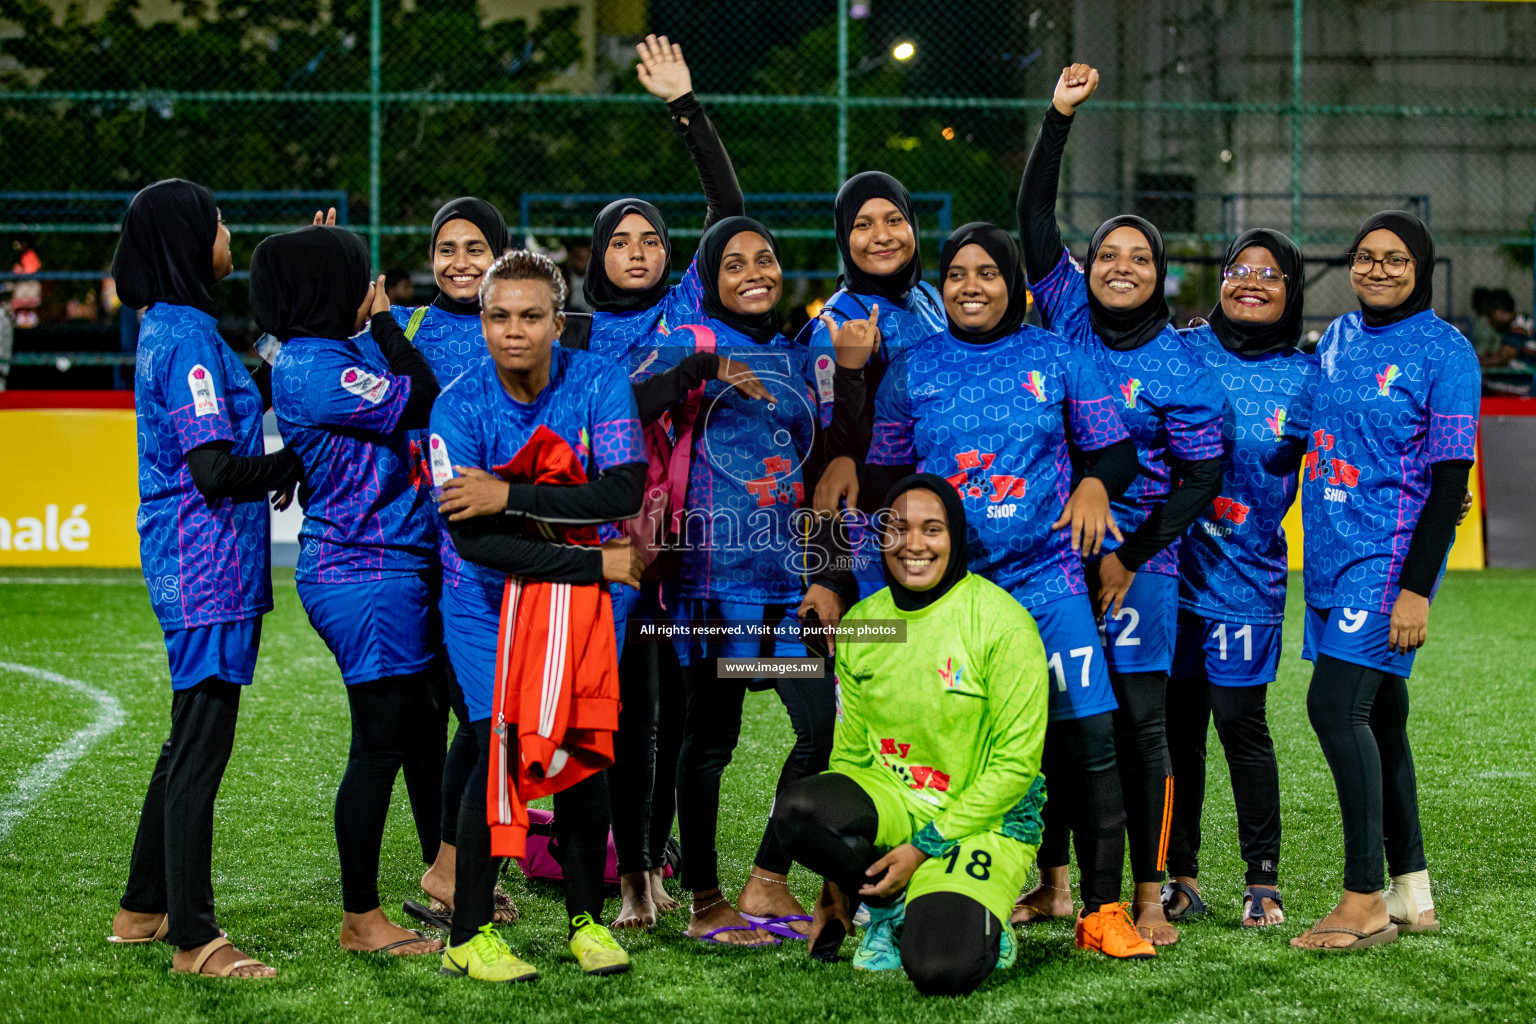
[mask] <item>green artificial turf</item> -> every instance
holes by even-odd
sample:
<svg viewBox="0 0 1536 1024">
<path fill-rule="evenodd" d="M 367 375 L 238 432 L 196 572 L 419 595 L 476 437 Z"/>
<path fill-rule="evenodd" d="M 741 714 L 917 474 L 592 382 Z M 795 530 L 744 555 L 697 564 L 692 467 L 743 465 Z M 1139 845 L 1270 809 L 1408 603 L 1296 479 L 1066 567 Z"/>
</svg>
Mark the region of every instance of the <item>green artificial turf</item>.
<svg viewBox="0 0 1536 1024">
<path fill-rule="evenodd" d="M 1076 951 L 1066 922 L 1022 930 L 1018 963 L 963 1001 L 922 1000 L 900 972 L 870 975 L 839 965 L 812 964 L 800 944 L 760 951 L 706 948 L 682 936 L 684 915 L 669 915 L 651 935 L 622 939 L 635 960 L 631 974 L 609 979 L 584 978 L 566 953 L 558 890 L 507 876 L 524 918 L 502 933 L 543 975 L 534 985 L 497 987 L 438 976 L 436 958 L 393 959 L 346 953 L 336 946 L 340 899 L 331 817 L 348 735 L 344 693 L 332 660 L 305 620 L 290 578 L 278 580 L 276 612 L 266 619 L 256 684 L 245 696 L 236 748 L 218 804 L 214 877 L 221 923 L 242 948 L 280 969 L 278 980 L 259 982 L 172 977 L 166 946 L 113 947 L 104 942 L 124 878 L 143 787 L 168 726 L 169 689 L 161 638 L 133 573 L 72 573 L 89 583 L 6 582 L 57 578 L 34 572 L 0 576 L 0 660 L 59 673 L 108 691 L 120 701 L 126 718 L 30 808 L 0 845 L 0 1021 L 404 1022 L 409 1021 L 851 1021 L 1164 1022 L 1286 1021 L 1527 1022 L 1536 1019 L 1536 906 L 1531 887 L 1536 795 L 1536 572 L 1452 573 L 1434 606 L 1430 640 L 1411 683 L 1413 736 L 1428 853 L 1443 930 L 1350 956 L 1303 953 L 1285 942 L 1330 907 L 1341 885 L 1342 843 L 1333 786 L 1304 713 L 1308 666 L 1299 659 L 1299 579 L 1293 579 L 1285 656 L 1269 704 L 1281 769 L 1285 837 L 1281 870 L 1289 922 L 1261 933 L 1238 929 L 1242 875 L 1225 764 L 1212 734 L 1202 887 L 1215 912 L 1153 961 L 1122 963 Z M 744 881 L 791 732 L 772 694 L 753 696 L 737 760 L 726 775 L 719 844 L 728 890 Z M 0 669 L 0 795 L 96 714 L 90 698 L 17 672 Z M 385 907 L 398 921 L 401 900 L 418 897 L 419 857 L 401 784 L 397 785 L 380 874 Z M 797 868 L 792 883 L 801 899 L 811 898 L 816 881 Z"/>
</svg>

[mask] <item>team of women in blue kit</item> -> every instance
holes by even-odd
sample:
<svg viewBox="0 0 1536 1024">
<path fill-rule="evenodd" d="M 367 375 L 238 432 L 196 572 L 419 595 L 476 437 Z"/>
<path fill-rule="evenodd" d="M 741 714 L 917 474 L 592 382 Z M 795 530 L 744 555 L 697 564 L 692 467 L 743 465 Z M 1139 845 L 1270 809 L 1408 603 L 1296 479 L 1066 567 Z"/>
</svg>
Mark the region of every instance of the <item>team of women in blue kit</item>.
<svg viewBox="0 0 1536 1024">
<path fill-rule="evenodd" d="M 302 504 L 297 596 L 345 683 L 353 733 L 335 806 L 344 949 L 436 957 L 443 973 L 505 983 L 538 977 L 498 930 L 519 915 L 496 878 L 531 830 L 516 788 L 557 778 L 550 835 L 561 861 L 571 955 L 592 976 L 631 968 L 619 935 L 680 907 L 663 883 L 679 860 L 693 942 L 749 948 L 805 941 L 813 958 L 834 960 L 862 898 L 869 914 L 854 966 L 905 970 L 923 994 L 963 994 L 1015 961 L 1018 925 L 1071 916 L 1078 946 L 1114 958 L 1152 958 L 1207 908 L 1199 873 L 1207 730 L 1213 717 L 1230 769 L 1245 876 L 1243 926 L 1282 923 L 1280 777 L 1265 712 L 1280 653 L 1288 559 L 1281 521 L 1299 495 L 1306 528 L 1304 654 L 1315 665 L 1306 708 L 1336 781 L 1346 841 L 1343 898 L 1292 946 L 1353 950 L 1436 928 L 1407 728 L 1408 680 L 1461 508 L 1476 439 L 1479 377 L 1470 344 L 1431 309 L 1434 245 L 1423 223 L 1399 211 L 1369 218 L 1345 256 L 1360 308 L 1333 321 L 1312 353 L 1301 348 L 1305 263 L 1288 237 L 1262 227 L 1239 235 L 1223 254 L 1220 300 L 1209 317 L 1177 330 L 1165 299 L 1166 251 L 1156 226 L 1131 215 L 1100 224 L 1079 264 L 1054 218 L 1059 175 L 1074 113 L 1099 83 L 1086 64 L 1064 69 L 1019 188 L 1018 235 L 979 221 L 954 230 L 925 281 L 914 203 L 900 181 L 874 170 L 850 177 L 834 203 L 841 286 L 798 338 L 781 332 L 784 269 L 771 227 L 749 217 L 735 173 L 674 44 L 652 36 L 641 47 L 640 81 L 666 103 L 708 199 L 705 229 L 680 279 L 664 211 L 638 198 L 617 199 L 596 216 L 584 318 L 565 315 L 566 283 L 549 258 L 510 246 L 501 212 L 474 196 L 443 203 L 431 224 L 432 304 L 391 307 L 360 238 L 325 221 L 263 240 L 251 258 L 250 305 L 276 356 L 252 375 L 218 334 L 211 287 L 234 269 L 213 193 L 180 179 L 149 185 L 130 204 L 113 269 L 124 301 L 143 311 L 136 371 L 143 570 L 171 664 L 172 728 L 151 776 L 111 941 L 172 943 L 174 971 L 254 979 L 276 974 L 220 931 L 211 894 L 212 809 L 271 602 L 268 505 Z M 1021 666 L 869 662 L 899 675 L 885 691 L 1004 701 L 1029 750 L 994 759 L 970 712 L 922 721 L 923 746 L 973 752 L 963 775 L 910 764 L 901 738 L 846 736 L 832 671 L 775 674 L 761 663 L 844 669 L 849 637 L 829 631 L 861 602 L 908 618 L 919 651 L 960 601 L 1005 602 Z M 747 879 L 729 896 L 716 849 L 723 775 L 737 748 L 747 694 L 774 689 L 795 732 Z M 447 938 L 395 922 L 379 906 L 380 849 L 395 776 L 403 773 L 424 864 L 423 899 L 403 909 Z M 877 830 L 855 786 L 823 784 L 835 738 L 906 779 L 912 839 Z M 576 727 L 609 769 L 578 768 L 578 745 L 540 752 L 550 716 L 569 698 Z M 1008 805 L 981 846 L 919 822 L 925 799 L 950 822 Z M 548 666 L 536 723 L 520 717 L 509 666 L 533 658 Z M 830 874 L 809 910 L 788 887 L 800 859 Z M 988 901 L 1033 861 L 1040 870 L 1003 922 Z M 549 689 L 576 634 L 581 660 L 574 697 Z M 610 843 L 620 884 L 620 913 L 603 924 Z M 285 447 L 265 454 L 261 418 L 272 409 Z M 911 922 L 902 887 L 924 878 Z M 1075 849 L 1082 892 L 1074 902 L 1068 866 Z M 865 858 L 871 883 L 847 880 Z"/>
</svg>

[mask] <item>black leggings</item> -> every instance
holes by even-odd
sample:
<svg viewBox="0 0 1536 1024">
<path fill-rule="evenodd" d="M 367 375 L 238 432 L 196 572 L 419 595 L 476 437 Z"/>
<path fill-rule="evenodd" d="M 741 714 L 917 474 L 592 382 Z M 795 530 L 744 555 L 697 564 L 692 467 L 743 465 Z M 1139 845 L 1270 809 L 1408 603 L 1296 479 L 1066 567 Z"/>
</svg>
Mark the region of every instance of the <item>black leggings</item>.
<svg viewBox="0 0 1536 1024">
<path fill-rule="evenodd" d="M 474 731 L 471 727 L 463 695 L 446 655 L 442 660 L 447 702 L 457 723 L 455 732 L 448 746 L 442 767 L 440 783 L 442 804 L 440 834 L 442 843 L 452 846 L 457 846 L 458 817 L 460 804 L 465 787 L 475 768 L 478 752 Z"/>
<path fill-rule="evenodd" d="M 687 668 L 688 695 L 683 738 L 678 770 L 678 814 L 683 856 L 684 887 L 693 892 L 707 892 L 719 886 L 716 840 L 722 775 L 739 740 L 747 682 L 716 678 L 716 661 L 711 657 Z M 780 679 L 774 686 L 790 718 L 797 739 L 780 771 L 775 796 L 791 783 L 825 770 L 830 755 L 835 714 L 835 697 L 831 678 L 815 679 Z M 793 861 L 779 843 L 770 819 L 753 863 L 768 872 L 787 873 Z"/>
<path fill-rule="evenodd" d="M 1119 707 L 1113 712 L 1116 753 L 1123 794 L 1133 880 L 1137 883 L 1154 883 L 1163 881 L 1172 808 L 1173 774 L 1168 752 L 1166 717 L 1167 672 L 1116 673 L 1109 672 Z"/>
<path fill-rule="evenodd" d="M 1344 888 L 1351 892 L 1376 893 L 1384 887 L 1382 855 L 1384 849 L 1390 874 L 1397 875 L 1426 869 L 1417 800 L 1415 774 L 1406 726 L 1409 712 L 1409 697 L 1405 678 L 1319 654 L 1316 661 L 1307 699 L 1308 715 L 1332 772 L 1342 813 L 1345 850 Z"/>
<path fill-rule="evenodd" d="M 1113 713 L 1106 711 L 1086 718 L 1048 722 L 1041 768 L 1046 779 L 1047 799 L 1043 809 L 1044 833 L 1037 861 L 1042 870 L 1069 865 L 1069 843 L 1076 846 L 1082 901 L 1089 912 L 1120 900 L 1125 844 L 1125 814 L 1119 773 L 1116 768 Z"/>
<path fill-rule="evenodd" d="M 339 852 L 344 911 L 358 915 L 380 908 L 377 880 L 381 845 L 395 777 L 410 759 L 427 760 L 419 751 L 434 741 L 428 734 L 434 720 L 430 671 L 354 684 L 346 688 L 351 714 L 351 744 L 345 773 L 338 788 L 335 806 L 335 832 Z M 440 781 L 419 779 L 416 787 L 409 787 L 412 809 L 424 857 L 429 863 L 435 857 L 440 827 Z"/>
<path fill-rule="evenodd" d="M 456 852 L 456 883 L 450 943 L 457 946 L 473 937 L 480 927 L 493 921 L 494 889 L 502 858 L 492 858 L 486 799 L 487 781 L 490 772 L 491 720 L 487 718 L 472 723 L 460 732 L 474 738 L 476 761 L 461 795 Z M 562 867 L 567 920 L 586 913 L 601 923 L 610 811 L 605 773 L 599 772 L 553 797 L 553 849 Z M 508 763 L 517 764 L 516 727 L 509 727 Z"/>
<path fill-rule="evenodd" d="M 1213 685 L 1203 676 L 1169 681 L 1167 730 L 1168 746 L 1175 782 L 1172 825 L 1169 833 L 1168 870 L 1174 876 L 1197 877 L 1206 771 L 1206 747 L 1209 722 L 1213 716 L 1227 762 L 1236 809 L 1241 854 L 1247 866 L 1245 884 L 1274 887 L 1278 882 L 1281 829 L 1278 765 L 1266 718 L 1267 684 L 1238 687 Z"/>
<path fill-rule="evenodd" d="M 873 906 L 888 906 L 900 897 L 860 897 L 857 890 L 868 881 L 865 871 L 882 853 L 873 843 L 878 829 L 878 813 L 871 799 L 855 781 L 835 772 L 808 777 L 783 788 L 778 794 L 770 823 L 789 855 L 826 879 L 854 903 L 861 901 Z M 901 942 L 901 965 L 922 995 L 963 995 L 975 990 L 992 973 L 999 955 L 1002 925 L 982 904 L 962 894 L 939 892 L 918 897 L 906 905 Z"/>
<path fill-rule="evenodd" d="M 608 772 L 613 821 L 612 825 L 620 875 L 636 873 L 662 866 L 675 807 L 677 752 L 681 741 L 683 706 L 681 672 L 672 644 L 629 640 L 619 665 L 621 704 L 618 732 L 615 736 L 615 762 Z"/>
<path fill-rule="evenodd" d="M 167 942 L 186 950 L 202 946 L 221 935 L 215 914 L 211 869 L 214 800 L 232 751 L 242 686 L 211 677 L 193 687 L 172 693 L 171 728 L 152 773 L 141 812 L 121 908 L 138 914 L 167 913 Z"/>
</svg>

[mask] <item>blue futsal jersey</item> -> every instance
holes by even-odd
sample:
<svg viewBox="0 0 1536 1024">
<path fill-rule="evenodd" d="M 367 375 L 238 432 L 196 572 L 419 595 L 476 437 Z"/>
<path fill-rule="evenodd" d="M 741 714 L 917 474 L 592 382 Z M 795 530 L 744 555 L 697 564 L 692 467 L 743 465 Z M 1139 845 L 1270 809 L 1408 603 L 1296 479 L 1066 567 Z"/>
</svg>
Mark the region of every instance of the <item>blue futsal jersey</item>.
<svg viewBox="0 0 1536 1024">
<path fill-rule="evenodd" d="M 681 542 L 681 597 L 764 605 L 800 600 L 806 543 L 805 528 L 793 515 L 807 497 L 802 465 L 811 452 L 819 410 L 805 350 L 781 335 L 761 343 L 717 320 L 707 317 L 702 323 L 674 332 L 671 340 L 653 334 L 647 347 L 632 352 L 635 382 L 670 369 L 695 351 L 695 332 L 712 331 L 718 352 L 749 367 L 774 397 L 772 403 L 747 398 L 718 379 L 706 382 L 695 432 Z"/>
<path fill-rule="evenodd" d="M 431 507 L 431 491 L 419 460 L 412 460 L 410 439 L 398 426 L 410 395 L 410 379 L 394 375 L 370 334 L 363 333 L 348 339 L 292 338 L 284 344 L 272 370 L 273 404 L 283 438 L 303 460 L 304 470 L 299 496 L 304 512 L 295 580 L 310 583 L 357 583 L 422 572 L 434 566 L 436 534 Z"/>
<path fill-rule="evenodd" d="M 1117 411 L 1135 443 L 1141 470 L 1136 480 L 1111 506 L 1119 529 L 1128 537 L 1172 491 L 1169 456 L 1193 462 L 1222 455 L 1222 400 L 1216 386 L 1170 325 L 1148 342 L 1134 349 L 1119 352 L 1101 343 L 1089 321 L 1088 291 L 1085 274 L 1064 248 L 1060 261 L 1044 279 L 1030 285 L 1050 330 L 1078 343 L 1092 359 L 1116 398 Z M 1140 570 L 1168 576 L 1178 576 L 1178 539 L 1141 566 Z M 1106 536 L 1103 550 L 1112 552 L 1120 543 Z"/>
<path fill-rule="evenodd" d="M 1469 341 L 1429 310 L 1378 330 L 1365 326 L 1358 311 L 1332 322 L 1316 349 L 1321 369 L 1301 483 L 1305 554 L 1304 580 L 1307 604 L 1318 609 L 1345 608 L 1390 613 L 1398 592 L 1397 580 L 1430 485 L 1429 468 L 1433 462 L 1474 459 L 1480 403 L 1480 370 Z"/>
<path fill-rule="evenodd" d="M 1288 557 L 1282 520 L 1297 496 L 1297 462 L 1309 432 L 1310 403 L 1318 381 L 1318 363 L 1315 356 L 1291 348 L 1247 359 L 1227 349 L 1208 325 L 1181 333 L 1184 343 L 1202 363 L 1225 397 L 1223 485 L 1220 494 L 1195 522 L 1184 539 L 1180 557 L 1180 606 L 1210 619 L 1239 623 L 1278 624 L 1284 619 Z"/>
<path fill-rule="evenodd" d="M 945 477 L 956 487 L 967 509 L 970 570 L 1004 588 L 1029 610 L 1070 595 L 1086 593 L 1082 562 L 1071 547 L 1069 529 L 1051 529 L 1069 498 L 1072 474 L 1068 434 L 1079 451 L 1096 451 L 1128 437 L 1109 391 L 1093 362 L 1072 342 L 1031 325 L 990 344 L 968 344 L 944 332 L 905 350 L 895 358 L 877 393 L 869 463 L 881 465 L 917 464 L 919 470 Z"/>
<path fill-rule="evenodd" d="M 590 481 L 603 471 L 624 464 L 646 460 L 632 392 L 621 367 L 591 353 L 557 347 L 553 348 L 549 383 L 531 404 L 520 403 L 507 393 L 489 357 L 441 392 L 431 414 L 430 453 L 434 485 L 439 486 L 454 475 L 452 466 L 471 466 L 495 473 L 510 463 L 538 427 L 546 427 L 568 443 L 582 461 Z M 504 583 L 505 575 L 470 562 L 462 562 L 463 577 L 484 583 Z"/>
<path fill-rule="evenodd" d="M 871 355 L 865 370 L 871 380 L 881 380 L 890 365 L 902 351 L 946 329 L 947 319 L 940 295 L 930 284 L 921 281 L 911 289 L 905 306 L 899 306 L 880 296 L 862 295 L 839 289 L 822 307 L 821 312 L 840 325 L 854 319 L 867 319 L 874 306 L 879 305 L 878 323 L 881 336 L 880 349 Z M 830 427 L 833 407 L 833 386 L 836 364 L 835 353 L 826 326 L 818 319 L 812 319 L 795 341 L 808 345 L 812 372 L 822 410 L 822 428 Z"/>
<path fill-rule="evenodd" d="M 164 630 L 180 630 L 253 618 L 273 608 L 270 578 L 270 521 L 264 494 L 243 502 L 225 497 L 209 504 L 195 486 L 185 460 L 187 452 L 211 442 L 229 442 L 234 456 L 253 457 L 263 454 L 263 400 L 248 371 L 217 332 L 215 317 L 192 307 L 155 302 L 142 318 L 135 367 L 135 404 L 139 452 L 138 471 L 140 497 L 137 524 L 141 540 L 141 562 L 153 609 Z"/>
<path fill-rule="evenodd" d="M 630 353 L 646 344 L 652 333 L 668 334 L 678 326 L 700 322 L 702 318 L 702 286 L 697 273 L 696 256 L 677 285 L 672 286 L 656 304 L 645 309 L 618 313 L 598 311 L 593 313 L 588 350 L 628 367 Z"/>
<path fill-rule="evenodd" d="M 463 315 L 451 313 L 435 305 L 424 307 L 425 312 L 410 340 L 427 360 L 440 386 L 445 388 L 473 365 L 489 358 L 479 315 Z M 462 570 L 462 562 L 452 544 L 442 519 L 432 501 L 431 514 L 436 534 L 436 546 L 445 586 L 456 586 Z M 412 431 L 410 457 L 413 463 L 424 466 L 426 460 L 426 431 Z M 413 307 L 391 306 L 391 314 L 404 331 L 417 310 Z M 431 471 L 422 469 L 424 475 Z"/>
</svg>

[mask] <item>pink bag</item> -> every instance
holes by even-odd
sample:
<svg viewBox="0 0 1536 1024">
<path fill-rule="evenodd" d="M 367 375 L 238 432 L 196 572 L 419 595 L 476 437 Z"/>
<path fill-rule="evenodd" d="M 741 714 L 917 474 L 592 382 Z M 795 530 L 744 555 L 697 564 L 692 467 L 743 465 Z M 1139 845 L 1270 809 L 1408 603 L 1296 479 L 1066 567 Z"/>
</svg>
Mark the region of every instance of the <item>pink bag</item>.
<svg viewBox="0 0 1536 1024">
<path fill-rule="evenodd" d="M 525 858 L 517 863 L 526 877 L 533 880 L 558 882 L 563 880 L 563 871 L 553 839 L 553 812 L 529 807 L 528 812 L 529 824 Z M 610 829 L 604 875 L 606 883 L 618 885 L 619 879 L 616 849 Z M 672 843 L 669 839 L 667 863 L 663 866 L 663 877 L 670 878 L 674 875 Z"/>
<path fill-rule="evenodd" d="M 704 386 L 700 385 L 688 393 L 675 417 L 671 418 L 673 436 L 668 435 L 668 417 L 664 416 L 643 429 L 648 464 L 643 505 L 640 514 L 625 523 L 625 532 L 641 555 L 646 567 L 650 566 L 664 549 L 670 536 L 680 532 L 686 499 L 695 424 Z M 712 330 L 701 325 L 681 325 L 675 333 L 687 330 L 694 335 L 695 352 L 715 352 L 716 338 Z"/>
</svg>

